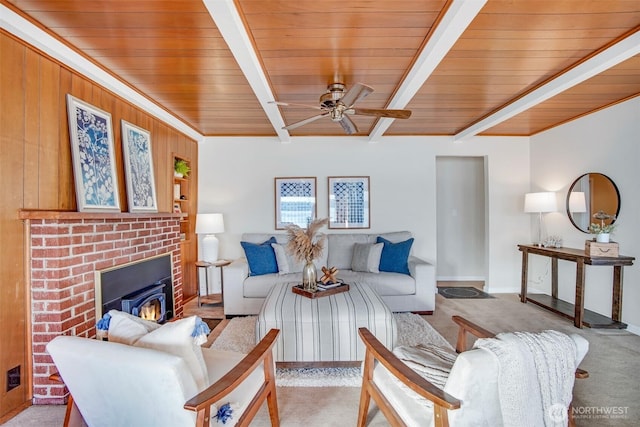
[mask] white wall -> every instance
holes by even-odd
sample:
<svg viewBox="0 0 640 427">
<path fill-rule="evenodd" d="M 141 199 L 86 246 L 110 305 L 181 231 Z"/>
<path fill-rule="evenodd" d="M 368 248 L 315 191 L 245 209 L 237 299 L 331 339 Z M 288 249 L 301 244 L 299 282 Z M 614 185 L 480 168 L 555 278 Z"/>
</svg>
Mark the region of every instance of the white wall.
<svg viewBox="0 0 640 427">
<path fill-rule="evenodd" d="M 226 232 L 220 235 L 220 257 L 234 259 L 243 255 L 239 242 L 242 232 L 274 232 L 274 177 L 317 176 L 318 217 L 327 217 L 327 176 L 370 176 L 371 208 L 371 229 L 362 232 L 412 231 L 416 239 L 412 251 L 416 255 L 432 262 L 436 262 L 436 156 L 487 156 L 487 202 L 488 208 L 487 287 L 489 291 L 519 291 L 520 282 L 520 254 L 515 245 L 530 241 L 529 216 L 522 212 L 523 195 L 529 190 L 529 138 L 475 138 L 456 144 L 449 137 L 406 137 L 402 138 L 384 138 L 381 142 L 373 144 L 350 138 L 296 139 L 291 144 L 282 144 L 271 138 L 205 138 L 199 148 L 199 212 L 223 212 Z"/>
<path fill-rule="evenodd" d="M 617 229 L 612 238 L 620 244 L 620 254 L 640 257 L 640 152 L 640 97 L 636 98 L 547 131 L 531 138 L 531 166 L 532 187 L 558 192 L 559 206 L 564 211 L 564 202 L 569 186 L 580 175 L 589 172 L 600 172 L 610 177 L 618 186 L 621 196 L 621 207 Z M 611 315 L 611 290 L 612 272 L 610 267 L 587 267 L 585 304 L 586 308 L 607 316 Z M 640 311 L 637 306 L 640 296 L 640 271 L 637 264 L 624 269 L 622 320 L 630 325 L 629 330 L 640 334 Z M 562 235 L 566 247 L 583 248 L 586 239 L 592 237 L 575 229 L 564 212 L 546 215 L 546 223 L 549 233 Z M 574 301 L 575 264 L 559 262 L 559 297 L 570 302 Z M 548 262 L 537 262 L 529 277 L 547 277 Z"/>
<path fill-rule="evenodd" d="M 438 156 L 436 160 L 437 180 L 437 266 L 438 280 L 465 280 L 484 281 L 486 265 L 485 258 L 485 230 L 486 226 L 485 213 L 485 174 L 484 157 L 462 157 Z"/>
</svg>

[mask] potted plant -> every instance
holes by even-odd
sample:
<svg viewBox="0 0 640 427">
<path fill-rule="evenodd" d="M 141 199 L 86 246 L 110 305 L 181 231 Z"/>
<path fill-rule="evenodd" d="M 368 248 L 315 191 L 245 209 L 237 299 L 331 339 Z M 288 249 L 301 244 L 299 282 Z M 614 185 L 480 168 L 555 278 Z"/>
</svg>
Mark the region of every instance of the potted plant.
<svg viewBox="0 0 640 427">
<path fill-rule="evenodd" d="M 593 215 L 593 217 L 600 220 L 600 223 L 591 223 L 589 227 L 589 234 L 596 234 L 596 241 L 602 243 L 608 243 L 610 240 L 610 235 L 615 229 L 616 225 L 612 223 L 608 224 L 603 223 L 606 220 L 615 220 L 617 215 L 611 215 L 607 214 L 603 211 L 600 211 Z"/>
<path fill-rule="evenodd" d="M 174 173 L 177 178 L 187 177 L 190 171 L 190 168 L 186 161 L 182 159 L 175 159 L 174 164 Z"/>
</svg>

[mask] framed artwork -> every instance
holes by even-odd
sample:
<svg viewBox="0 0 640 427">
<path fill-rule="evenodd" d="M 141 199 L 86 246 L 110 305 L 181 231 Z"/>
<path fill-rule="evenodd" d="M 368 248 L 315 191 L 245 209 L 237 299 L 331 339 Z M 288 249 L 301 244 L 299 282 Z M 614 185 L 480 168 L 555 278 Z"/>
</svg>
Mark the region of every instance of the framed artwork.
<svg viewBox="0 0 640 427">
<path fill-rule="evenodd" d="M 311 221 L 316 218 L 317 211 L 316 202 L 316 177 L 275 177 L 275 228 L 278 230 L 285 229 L 287 225 L 294 224 L 305 229 Z"/>
<path fill-rule="evenodd" d="M 67 103 L 70 137 L 78 211 L 120 211 L 120 205 L 117 176 L 116 172 L 112 122 L 110 114 L 67 94 Z"/>
<path fill-rule="evenodd" d="M 329 197 L 329 229 L 343 229 L 370 228 L 370 212 L 369 177 L 328 177 Z"/>
<path fill-rule="evenodd" d="M 125 175 L 129 212 L 158 212 L 151 146 L 151 141 L 149 132 L 122 119 L 121 123 L 125 170 Z"/>
</svg>

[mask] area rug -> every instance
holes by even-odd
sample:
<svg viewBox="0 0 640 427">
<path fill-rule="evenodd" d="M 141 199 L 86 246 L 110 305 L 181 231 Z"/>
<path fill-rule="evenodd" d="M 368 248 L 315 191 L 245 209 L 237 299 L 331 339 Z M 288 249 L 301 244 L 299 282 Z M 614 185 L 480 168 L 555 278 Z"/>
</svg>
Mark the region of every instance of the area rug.
<svg viewBox="0 0 640 427">
<path fill-rule="evenodd" d="M 360 368 L 356 367 L 343 368 L 276 368 L 276 385 L 280 387 L 360 387 L 362 380 Z M 228 324 L 213 343 L 211 348 L 215 349 L 247 353 L 255 346 L 255 316 L 232 318 Z M 398 345 L 415 345 L 421 343 L 432 343 L 453 349 L 449 343 L 419 315 L 408 313 L 395 313 L 398 327 Z"/>
<path fill-rule="evenodd" d="M 494 297 L 476 288 L 472 287 L 438 287 L 438 293 L 445 298 L 449 298 L 453 299 L 457 298 L 464 299 L 477 299 L 494 298 Z"/>
</svg>

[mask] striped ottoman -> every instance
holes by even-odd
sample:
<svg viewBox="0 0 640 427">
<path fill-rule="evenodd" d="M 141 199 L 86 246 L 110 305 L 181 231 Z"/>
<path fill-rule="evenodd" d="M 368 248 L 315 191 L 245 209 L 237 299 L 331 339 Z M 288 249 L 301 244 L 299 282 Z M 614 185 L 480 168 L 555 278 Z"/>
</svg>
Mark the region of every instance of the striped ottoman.
<svg viewBox="0 0 640 427">
<path fill-rule="evenodd" d="M 358 328 L 366 326 L 389 350 L 395 346 L 397 338 L 397 327 L 395 317 L 379 296 L 368 286 L 357 283 L 351 283 L 349 291 L 328 296 L 312 299 L 293 293 L 291 289 L 294 283 L 278 283 L 272 288 L 263 305 L 256 321 L 256 338 L 258 342 L 272 328 L 280 329 L 280 334 L 276 342 L 274 356 L 276 361 L 289 362 L 362 361 L 366 350 L 358 335 Z"/>
</svg>

